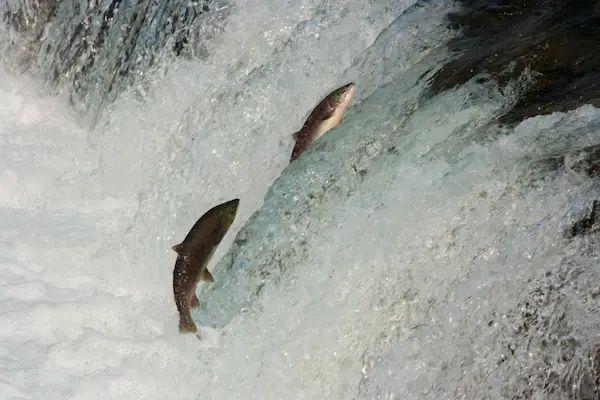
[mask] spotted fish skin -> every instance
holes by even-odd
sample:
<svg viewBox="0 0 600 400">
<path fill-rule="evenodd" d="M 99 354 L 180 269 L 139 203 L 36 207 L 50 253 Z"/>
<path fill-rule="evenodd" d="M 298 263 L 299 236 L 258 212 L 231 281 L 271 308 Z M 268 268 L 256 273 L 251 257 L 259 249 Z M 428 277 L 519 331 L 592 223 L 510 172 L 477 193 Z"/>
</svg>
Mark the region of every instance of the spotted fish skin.
<svg viewBox="0 0 600 400">
<path fill-rule="evenodd" d="M 173 275 L 173 287 L 175 304 L 179 313 L 179 333 L 197 333 L 198 329 L 192 318 L 191 309 L 199 307 L 199 301 L 195 293 L 199 281 L 214 282 L 213 278 L 207 267 L 216 249 L 232 224 L 235 218 L 239 204 L 239 199 L 234 199 L 227 202 L 217 205 L 205 213 L 195 224 L 182 242 L 172 247 L 177 254 Z"/>
<path fill-rule="evenodd" d="M 290 161 L 291 162 L 295 160 L 313 143 L 322 136 L 329 130 L 337 126 L 348 108 L 355 92 L 355 83 L 351 82 L 331 92 L 322 100 L 316 106 L 308 117 L 301 130 L 293 134 L 293 138 L 295 142 Z"/>
</svg>

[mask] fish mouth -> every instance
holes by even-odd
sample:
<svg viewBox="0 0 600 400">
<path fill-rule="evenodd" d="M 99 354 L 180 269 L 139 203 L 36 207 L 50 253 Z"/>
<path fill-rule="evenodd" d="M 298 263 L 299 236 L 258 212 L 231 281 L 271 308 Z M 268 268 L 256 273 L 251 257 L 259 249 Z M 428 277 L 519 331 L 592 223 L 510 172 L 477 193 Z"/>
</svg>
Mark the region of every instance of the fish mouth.
<svg viewBox="0 0 600 400">
<path fill-rule="evenodd" d="M 351 82 L 340 88 L 341 100 L 341 102 L 349 102 L 352 98 L 355 92 L 356 84 L 353 82 Z"/>
<path fill-rule="evenodd" d="M 230 227 L 233 222 L 237 213 L 237 208 L 238 210 L 240 200 L 237 198 L 222 204 L 221 215 L 222 220 L 227 229 Z"/>
<path fill-rule="evenodd" d="M 240 200 L 239 198 L 235 198 L 223 204 L 223 207 L 230 208 L 237 210 Z"/>
</svg>

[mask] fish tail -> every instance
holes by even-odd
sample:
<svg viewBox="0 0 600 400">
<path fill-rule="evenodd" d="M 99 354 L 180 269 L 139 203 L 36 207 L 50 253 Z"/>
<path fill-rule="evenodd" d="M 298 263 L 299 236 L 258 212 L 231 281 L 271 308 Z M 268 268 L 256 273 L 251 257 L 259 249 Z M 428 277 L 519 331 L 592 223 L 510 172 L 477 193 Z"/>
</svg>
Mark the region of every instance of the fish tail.
<svg viewBox="0 0 600 400">
<path fill-rule="evenodd" d="M 192 318 L 191 313 L 188 308 L 185 312 L 181 312 L 179 316 L 179 334 L 192 333 L 196 333 L 198 330 L 196 325 Z"/>
</svg>

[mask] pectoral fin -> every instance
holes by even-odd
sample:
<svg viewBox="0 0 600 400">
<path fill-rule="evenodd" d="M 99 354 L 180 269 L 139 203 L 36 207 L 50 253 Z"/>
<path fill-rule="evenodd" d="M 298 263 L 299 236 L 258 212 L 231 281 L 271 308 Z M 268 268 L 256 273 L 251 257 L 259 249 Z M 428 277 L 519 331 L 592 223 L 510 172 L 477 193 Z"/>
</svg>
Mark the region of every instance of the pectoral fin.
<svg viewBox="0 0 600 400">
<path fill-rule="evenodd" d="M 210 272 L 205 268 L 204 268 L 201 273 L 200 276 L 200 280 L 208 282 L 214 282 L 214 280 Z"/>
<path fill-rule="evenodd" d="M 195 294 L 190 303 L 190 308 L 194 309 L 199 307 L 200 305 L 199 300 Z"/>
<path fill-rule="evenodd" d="M 322 114 L 321 119 L 321 121 L 325 121 L 333 117 L 335 113 L 336 109 L 331 107 L 330 107 Z"/>
</svg>

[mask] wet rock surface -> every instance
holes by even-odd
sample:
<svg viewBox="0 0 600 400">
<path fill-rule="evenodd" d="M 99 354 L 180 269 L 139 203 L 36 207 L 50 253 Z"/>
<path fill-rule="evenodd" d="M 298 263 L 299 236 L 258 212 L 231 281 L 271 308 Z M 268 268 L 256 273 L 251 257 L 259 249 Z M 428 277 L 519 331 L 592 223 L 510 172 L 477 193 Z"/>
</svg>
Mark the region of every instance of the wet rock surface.
<svg viewBox="0 0 600 400">
<path fill-rule="evenodd" d="M 203 56 L 199 36 L 206 35 L 210 29 L 202 31 L 216 12 L 212 0 L 185 1 L 179 0 L 152 1 L 112 0 L 64 2 L 53 0 L 22 1 L 0 4 L 0 14 L 5 24 L 21 38 L 8 52 L 17 56 L 20 69 L 30 69 L 39 73 L 54 87 L 67 90 L 72 105 L 95 123 L 102 108 L 113 101 L 119 93 L 139 80 L 141 75 L 156 64 L 161 53 L 166 50 L 177 56 L 190 55 L 190 42 L 194 40 L 196 56 Z"/>
<path fill-rule="evenodd" d="M 522 186 L 532 187 L 550 177 L 550 175 L 557 172 L 566 173 L 570 171 L 578 174 L 582 174 L 587 178 L 600 178 L 600 145 L 592 145 L 586 147 L 567 150 L 554 154 L 548 155 L 532 161 L 529 169 L 518 178 L 517 183 Z"/>
<path fill-rule="evenodd" d="M 592 202 L 592 206 L 590 212 L 583 216 L 582 218 L 575 222 L 571 228 L 566 231 L 565 235 L 566 237 L 571 238 L 577 236 L 585 235 L 589 235 L 600 231 L 600 202 L 596 200 Z"/>
<path fill-rule="evenodd" d="M 530 168 L 525 172 L 519 176 L 516 182 L 519 187 L 529 189 L 538 187 L 545 184 L 553 179 L 558 174 L 573 174 L 578 175 L 583 179 L 597 180 L 600 176 L 600 145 L 592 145 L 578 149 L 573 149 L 557 154 L 553 154 L 531 162 Z M 565 238 L 571 239 L 577 236 L 586 236 L 600 232 L 600 201 L 594 199 L 587 209 L 575 216 L 571 225 L 565 229 L 564 234 Z"/>
<path fill-rule="evenodd" d="M 463 282 L 454 285 L 447 298 L 452 300 L 440 307 L 433 306 L 432 324 L 426 330 L 415 324 L 388 353 L 363 356 L 365 367 L 356 400 L 405 398 L 407 393 L 417 393 L 417 399 L 459 398 L 530 399 L 534 398 L 585 400 L 600 399 L 600 346 L 597 315 L 600 310 L 600 265 L 596 262 L 600 239 L 600 201 L 592 200 L 587 208 L 567 223 L 565 233 L 555 228 L 562 225 L 551 222 L 552 216 L 543 223 L 549 243 L 563 241 L 555 250 L 552 246 L 538 249 L 524 259 L 509 259 L 498 267 L 488 260 L 482 264 L 482 273 L 497 277 L 506 269 L 516 268 L 529 271 L 508 274 L 510 279 L 501 278 L 489 286 L 485 284 L 476 290 L 463 293 L 464 288 L 471 289 L 482 282 L 476 274 L 466 275 Z M 590 192 L 598 193 L 598 144 L 586 147 L 568 150 L 532 161 L 526 172 L 516 178 L 515 184 L 509 185 L 497 201 L 511 203 L 517 197 L 532 195 L 537 189 L 570 174 L 590 184 Z M 437 346 L 438 352 L 429 358 L 419 350 L 425 346 Z M 461 307 L 470 308 L 475 304 L 481 312 L 477 317 L 468 312 L 460 316 Z M 494 242 L 496 247 L 507 238 L 500 234 Z M 525 228 L 526 235 L 541 234 Z M 427 373 L 414 373 L 419 368 L 427 369 Z M 470 349 L 455 353 L 455 348 Z M 436 325 L 453 327 L 445 330 Z"/>
<path fill-rule="evenodd" d="M 583 326 L 569 316 L 569 311 L 582 306 L 597 312 L 600 306 L 597 290 L 593 290 L 593 280 L 597 278 L 597 270 L 590 274 L 584 274 L 584 269 L 573 265 L 577 263 L 567 258 L 557 270 L 549 269 L 540 280 L 529 282 L 529 291 L 523 300 L 518 303 L 517 307 L 506 314 L 505 318 L 511 322 L 504 327 L 506 335 L 505 350 L 496 361 L 499 366 L 512 358 L 517 360 L 531 357 L 528 352 L 533 351 L 541 355 L 538 365 L 522 369 L 520 374 L 514 378 L 515 388 L 507 385 L 505 393 L 512 398 L 531 398 L 534 394 L 544 393 L 550 398 L 595 399 L 600 395 L 599 386 L 599 367 L 597 363 L 600 352 L 600 344 L 594 340 L 594 326 Z M 570 299 L 572 292 L 588 293 L 587 297 L 576 299 Z"/>
<path fill-rule="evenodd" d="M 450 49 L 459 52 L 459 56 L 437 72 L 431 81 L 431 91 L 435 93 L 455 87 L 482 73 L 488 73 L 502 85 L 519 78 L 525 72 L 532 74 L 533 81 L 524 88 L 516 104 L 499 118 L 501 122 L 511 124 L 533 116 L 574 109 L 584 104 L 600 105 L 600 59 L 597 55 L 600 44 L 600 1 L 552 0 L 502 1 L 461 0 L 462 10 L 447 16 L 451 28 L 461 32 L 459 36 L 449 42 Z"/>
</svg>

